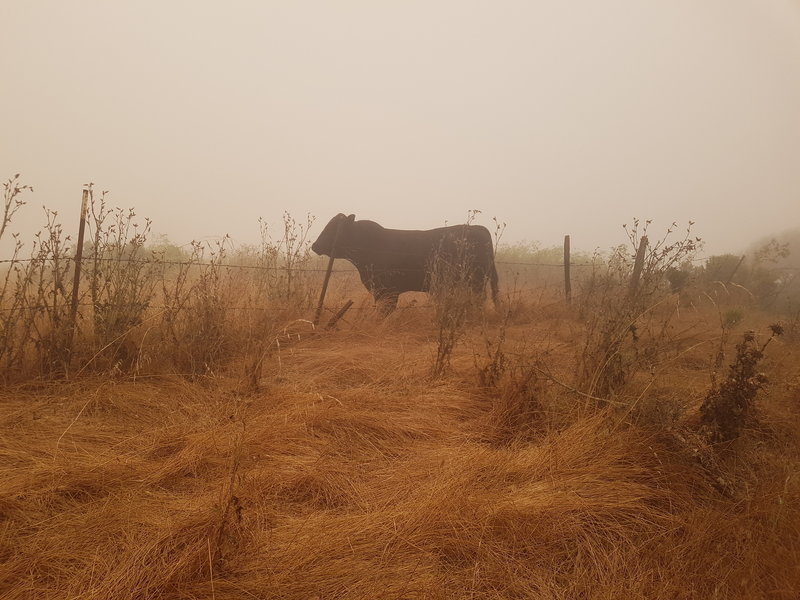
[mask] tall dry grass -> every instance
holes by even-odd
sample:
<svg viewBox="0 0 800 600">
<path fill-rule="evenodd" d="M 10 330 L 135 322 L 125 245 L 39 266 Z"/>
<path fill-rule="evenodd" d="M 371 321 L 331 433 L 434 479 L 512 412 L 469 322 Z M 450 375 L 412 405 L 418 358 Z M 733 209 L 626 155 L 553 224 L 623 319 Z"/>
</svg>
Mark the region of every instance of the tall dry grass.
<svg viewBox="0 0 800 600">
<path fill-rule="evenodd" d="M 646 388 L 654 399 L 682 398 L 678 416 L 667 425 L 640 412 L 587 402 L 568 375 L 577 366 L 574 334 L 581 325 L 568 311 L 529 304 L 533 314 L 469 328 L 445 376 L 430 378 L 437 342 L 435 316 L 401 311 L 384 321 L 354 320 L 323 336 L 294 335 L 265 359 L 257 391 L 228 374 L 193 382 L 180 378 L 121 380 L 96 379 L 4 389 L 1 396 L 0 507 L 4 523 L 0 540 L 0 595 L 5 598 L 757 598 L 795 598 L 800 590 L 800 438 L 796 410 L 798 349 L 777 338 L 765 353 L 764 366 L 775 383 L 758 397 L 758 417 L 731 445 L 711 446 L 694 436 L 719 341 L 713 314 L 693 345 L 676 352 L 652 381 L 633 377 L 620 395 L 626 406 Z M 493 382 L 481 381 L 474 357 L 487 335 L 503 336 L 508 361 Z M 696 315 L 681 315 L 678 325 L 693 325 Z M 740 327 L 760 327 L 753 316 Z"/>
<path fill-rule="evenodd" d="M 600 263 L 570 309 L 556 290 L 523 291 L 506 279 L 499 309 L 448 322 L 447 311 L 424 296 L 408 295 L 397 312 L 380 320 L 352 270 L 341 267 L 329 292 L 329 312 L 353 298 L 356 304 L 332 330 L 318 331 L 308 322 L 320 276 L 307 252 L 307 225 L 285 219 L 283 234 L 274 239 L 262 225 L 262 245 L 242 251 L 224 239 L 215 244 L 194 244 L 177 257 L 148 250 L 148 226 L 137 227 L 132 212 L 107 210 L 100 197 L 87 249 L 88 268 L 74 342 L 67 313 L 71 247 L 54 214 L 30 259 L 12 262 L 2 289 L 0 360 L 5 385 L 0 390 L 0 598 L 486 598 L 797 598 L 800 594 L 800 462 L 798 350 L 792 322 L 766 347 L 768 317 L 739 299 L 705 290 L 672 294 L 665 274 L 691 251 L 690 237 L 653 246 L 637 293 L 630 295 L 628 250 Z M 704 404 L 735 425 L 735 436 L 708 436 Z M 7 214 L 17 208 L 24 188 L 12 179 L 7 190 Z M 746 393 L 746 419 L 737 419 L 735 399 Z M 743 338 L 759 355 L 735 349 Z"/>
<path fill-rule="evenodd" d="M 17 238 L 11 258 L 4 263 L 0 291 L 0 371 L 6 384 L 34 378 L 71 378 L 88 373 L 132 375 L 172 372 L 199 378 L 220 371 L 232 357 L 262 352 L 263 344 L 252 341 L 273 337 L 288 321 L 308 314 L 322 273 L 310 263 L 308 232 L 313 219 L 301 224 L 286 213 L 281 230 L 275 235 L 261 222 L 261 243 L 255 248 L 234 249 L 228 237 L 212 243 L 193 242 L 186 251 L 149 245 L 150 221 L 138 219 L 134 211 L 110 207 L 105 192 L 96 195 L 89 189 L 89 216 L 76 320 L 72 320 L 70 310 L 75 248 L 56 213 L 46 211 L 47 223 L 28 248 Z M 2 220 L 4 232 L 16 212 L 25 205 L 27 187 L 13 179 L 5 184 L 5 212 Z"/>
</svg>

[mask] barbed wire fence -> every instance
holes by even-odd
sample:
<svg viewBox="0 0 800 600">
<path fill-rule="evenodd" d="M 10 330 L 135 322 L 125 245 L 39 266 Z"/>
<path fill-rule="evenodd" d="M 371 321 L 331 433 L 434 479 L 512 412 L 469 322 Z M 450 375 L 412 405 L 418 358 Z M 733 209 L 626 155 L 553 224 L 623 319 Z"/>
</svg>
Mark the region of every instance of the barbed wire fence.
<svg viewBox="0 0 800 600">
<path fill-rule="evenodd" d="M 357 267 L 343 260 L 328 259 L 311 256 L 306 236 L 309 230 L 300 226 L 301 237 L 291 237 L 297 230 L 286 228 L 283 247 L 271 238 L 262 238 L 262 244 L 233 254 L 223 241 L 212 243 L 191 242 L 192 251 L 172 252 L 170 245 L 145 246 L 149 220 L 144 233 L 137 233 L 133 210 L 121 211 L 102 229 L 109 212 L 95 212 L 90 183 L 83 190 L 77 242 L 73 245 L 52 212 L 48 212 L 48 226 L 35 236 L 30 256 L 21 256 L 23 245 L 17 239 L 10 258 L 0 258 L 0 372 L 25 360 L 38 361 L 40 371 L 68 373 L 77 360 L 86 360 L 79 372 L 104 352 L 112 363 L 127 353 L 121 342 L 128 338 L 137 346 L 135 361 L 140 361 L 147 337 L 149 351 L 173 359 L 185 355 L 190 372 L 203 372 L 219 361 L 220 346 L 227 345 L 262 357 L 276 328 L 300 320 L 316 328 L 324 309 L 328 329 L 349 311 L 377 311 Z M 578 283 L 581 306 L 591 295 L 593 282 L 614 264 L 613 254 L 623 267 L 614 272 L 617 282 L 628 286 L 629 295 L 635 294 L 648 248 L 647 235 L 639 236 L 635 255 L 619 246 L 610 254 L 580 252 L 572 257 L 570 235 L 565 235 L 562 258 L 558 249 L 528 249 L 523 253 L 495 248 L 494 265 L 499 274 L 503 299 L 523 299 L 529 291 L 538 295 L 537 306 L 571 303 L 573 280 Z M 431 265 L 403 268 L 413 254 L 370 247 L 370 257 L 393 273 L 426 271 Z M 412 296 L 396 308 L 400 311 L 437 309 L 437 300 L 426 301 Z M 712 257 L 687 255 L 692 264 L 707 262 Z M 736 267 L 723 275 L 730 281 L 745 259 L 741 256 Z M 800 270 L 778 266 L 774 271 L 794 274 Z M 335 286 L 326 300 L 326 289 L 332 276 Z M 284 220 L 284 227 L 294 227 L 294 219 Z M 652 248 L 654 256 L 662 242 L 656 242 Z M 90 241 L 83 244 L 88 225 Z M 320 295 L 314 311 L 315 293 Z"/>
<path fill-rule="evenodd" d="M 208 261 L 199 256 L 179 260 L 169 259 L 154 252 L 152 256 L 125 256 L 120 253 L 113 257 L 99 256 L 89 250 L 90 256 L 83 256 L 84 246 L 83 242 L 89 205 L 93 201 L 92 184 L 86 184 L 83 190 L 78 234 L 73 256 L 68 256 L 64 253 L 51 257 L 45 255 L 0 259 L 0 265 L 6 265 L 9 272 L 16 267 L 36 261 L 45 269 L 49 260 L 60 262 L 58 268 L 65 273 L 71 271 L 74 275 L 72 285 L 70 318 L 73 326 L 77 326 L 77 312 L 79 308 L 94 308 L 96 303 L 82 301 L 81 290 L 82 283 L 81 268 L 88 264 L 114 263 L 142 267 L 175 267 L 179 269 L 223 269 L 227 271 L 282 272 L 288 277 L 295 276 L 304 277 L 326 273 L 315 320 L 317 320 L 323 305 L 328 278 L 334 273 L 339 279 L 343 277 L 355 279 L 357 272 L 354 266 L 334 268 L 334 262 L 331 258 L 327 267 L 308 265 L 309 259 L 307 252 L 298 265 L 293 266 L 236 263 L 223 260 Z M 572 269 L 597 269 L 603 262 L 603 257 L 595 253 L 592 261 L 574 262 L 571 257 L 570 236 L 565 235 L 562 261 L 510 260 L 495 257 L 495 267 L 512 280 L 517 291 L 526 289 L 557 288 L 558 277 L 554 274 L 542 277 L 541 269 L 557 269 L 563 273 L 563 298 L 569 304 L 572 298 Z M 226 310 L 239 311 L 255 310 L 280 312 L 297 306 L 273 304 L 269 306 L 246 306 L 233 304 L 220 307 Z M 647 249 L 647 236 L 642 236 L 636 253 L 630 287 L 635 289 L 642 260 Z M 31 310 L 42 310 L 49 307 L 38 304 L 24 303 L 11 308 L 0 306 L 0 314 L 10 311 Z M 398 253 L 375 249 L 377 263 L 390 255 L 395 258 Z M 691 258 L 689 262 L 698 263 L 707 261 L 712 257 L 703 256 Z M 775 271 L 797 273 L 798 269 L 787 267 L 776 267 Z M 149 303 L 147 307 L 157 310 L 167 310 L 171 307 Z M 744 259 L 744 255 L 728 278 L 729 282 Z M 9 279 L 7 271 L 2 292 L 8 290 Z M 392 267 L 392 272 L 400 272 L 407 269 Z M 536 271 L 540 277 L 535 283 L 532 274 Z M 148 247 L 142 246 L 136 250 L 146 252 Z M 354 306 L 353 310 L 362 310 L 368 307 Z M 115 304 L 121 308 L 127 306 L 125 302 Z M 358 281 L 357 287 L 363 292 L 363 285 Z M 528 270 L 526 277 L 522 277 L 522 270 Z"/>
<path fill-rule="evenodd" d="M 0 258 L 0 285 L 3 303 L 0 308 L 0 362 L 9 377 L 24 365 L 51 365 L 24 367 L 35 373 L 54 373 L 58 376 L 81 372 L 101 354 L 113 365 L 126 351 L 120 345 L 141 324 L 141 340 L 135 353 L 142 354 L 147 331 L 154 329 L 156 336 L 169 335 L 176 321 L 207 323 L 224 330 L 230 326 L 244 330 L 247 323 L 272 321 L 276 324 L 299 317 L 310 320 L 313 309 L 312 296 L 318 290 L 326 269 L 313 263 L 319 259 L 305 255 L 304 264 L 293 266 L 258 264 L 215 259 L 214 255 L 176 260 L 159 256 L 96 256 L 91 246 L 84 248 L 83 256 L 78 256 L 74 247 L 62 249 L 53 255 L 36 251 L 32 257 Z M 323 328 L 329 328 L 349 311 L 376 312 L 356 267 L 338 260 L 337 267 L 331 270 L 336 279 L 335 291 L 324 308 Z M 118 273 L 146 266 L 151 281 L 143 295 L 139 291 L 101 297 L 99 302 L 92 292 L 99 264 L 119 264 Z M 270 295 L 275 291 L 257 287 L 285 279 L 289 272 L 293 273 L 304 302 L 278 301 L 291 295 Z M 565 266 L 554 262 L 511 261 L 496 260 L 496 268 L 523 272 L 536 269 L 561 270 Z M 191 287 L 210 272 L 225 280 L 223 293 L 209 296 L 193 293 Z M 171 282 L 181 273 L 188 274 L 189 286 L 183 289 L 181 298 L 161 290 L 162 283 Z M 193 324 L 179 326 L 172 348 L 179 349 L 193 343 Z M 214 362 L 203 358 L 203 352 L 190 349 L 185 354 L 195 353 L 199 358 L 190 357 L 189 372 L 201 372 Z M 430 309 L 431 304 L 413 299 L 397 308 L 400 312 Z M 253 276 L 237 277 L 234 273 L 266 273 L 279 273 L 278 278 Z M 211 347 L 217 344 L 218 336 L 210 327 L 204 332 Z M 209 309 L 209 300 L 220 317 L 210 317 L 201 311 Z M 240 338 L 242 344 L 257 346 L 260 342 Z M 591 268 L 592 263 L 579 263 L 571 266 L 578 268 Z M 236 313 L 253 314 L 242 319 L 235 317 Z M 528 277 L 525 284 L 532 288 L 534 278 Z M 188 341 L 180 339 L 182 332 L 189 335 Z M 39 356 L 32 364 L 26 356 Z M 261 335 L 255 328 L 249 337 Z M 179 353 L 170 350 L 171 361 Z"/>
<path fill-rule="evenodd" d="M 320 267 L 294 267 L 290 269 L 282 266 L 253 265 L 230 263 L 213 263 L 201 261 L 183 260 L 179 261 L 173 260 L 122 258 L 84 257 L 80 260 L 84 265 L 93 261 L 156 266 L 198 267 L 215 267 L 228 270 L 287 272 L 302 274 L 318 274 L 325 273 L 327 269 Z M 562 271 L 566 265 L 556 263 L 509 261 L 495 260 L 496 267 L 521 267 L 529 269 L 542 268 L 556 268 Z M 0 264 L 7 264 L 12 266 L 16 264 L 23 264 L 37 261 L 41 262 L 42 258 L 17 258 L 13 259 L 0 259 Z M 357 269 L 352 266 L 343 268 L 333 268 L 332 273 L 356 278 L 358 274 Z M 571 263 L 570 268 L 590 268 L 597 265 L 590 263 Z M 59 259 L 67 263 L 75 263 L 75 257 L 64 257 Z M 229 306 L 228 308 L 235 310 L 239 309 L 243 310 L 254 309 L 253 307 L 243 307 Z M 77 306 L 84 307 L 90 307 L 93 303 L 81 302 Z M 405 269 L 392 268 L 392 272 L 401 272 Z M 275 307 L 274 310 L 282 310 L 287 307 Z M 0 311 L 9 310 L 0 307 Z"/>
<path fill-rule="evenodd" d="M 146 258 L 106 257 L 90 256 L 79 258 L 80 262 L 84 265 L 91 262 L 106 262 L 154 266 L 167 266 L 197 268 L 206 267 L 214 267 L 227 270 L 289 272 L 300 274 L 321 274 L 329 271 L 323 267 L 292 267 L 230 263 L 226 262 L 215 263 L 201 260 L 171 260 L 158 257 Z M 569 299 L 571 291 L 571 269 L 597 268 L 600 262 L 570 262 L 569 257 L 569 242 L 565 240 L 565 263 L 504 260 L 495 260 L 496 268 L 509 270 L 522 268 L 527 269 L 556 269 L 563 270 L 565 274 L 565 297 Z M 0 263 L 10 266 L 44 260 L 39 257 L 16 257 L 9 259 L 0 259 Z M 258 310 L 285 311 L 289 306 L 256 307 L 231 305 L 223 307 L 230 310 Z M 354 266 L 332 268 L 331 273 L 355 278 L 358 272 Z M 777 266 L 772 269 L 778 272 L 795 273 L 800 272 L 798 268 Z M 700 263 L 708 261 L 712 257 L 704 256 L 690 259 L 691 263 Z M 58 259 L 67 263 L 76 263 L 76 256 L 65 256 Z M 92 302 L 78 302 L 76 306 L 86 308 L 94 306 Z M 545 286 L 529 286 L 521 289 L 538 289 Z M 400 272 L 406 269 L 391 268 L 391 272 Z M 27 305 L 29 309 L 42 308 L 41 306 Z M 154 305 L 149 306 L 156 310 L 166 308 Z M 81 286 L 81 278 L 74 280 L 77 286 Z M 0 312 L 5 312 L 12 309 L 0 307 Z M 366 307 L 353 307 L 355 311 Z M 78 293 L 73 288 L 73 294 Z M 125 306 L 124 302 L 118 306 Z"/>
</svg>

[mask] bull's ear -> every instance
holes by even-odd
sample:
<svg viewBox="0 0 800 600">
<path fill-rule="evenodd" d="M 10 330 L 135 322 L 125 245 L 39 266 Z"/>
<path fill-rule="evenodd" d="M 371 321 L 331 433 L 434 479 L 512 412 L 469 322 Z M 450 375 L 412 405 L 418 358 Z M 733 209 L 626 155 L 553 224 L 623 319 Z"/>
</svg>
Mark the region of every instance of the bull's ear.
<svg viewBox="0 0 800 600">
<path fill-rule="evenodd" d="M 354 214 L 350 214 L 347 218 L 347 223 L 353 223 L 355 220 L 355 216 Z"/>
</svg>

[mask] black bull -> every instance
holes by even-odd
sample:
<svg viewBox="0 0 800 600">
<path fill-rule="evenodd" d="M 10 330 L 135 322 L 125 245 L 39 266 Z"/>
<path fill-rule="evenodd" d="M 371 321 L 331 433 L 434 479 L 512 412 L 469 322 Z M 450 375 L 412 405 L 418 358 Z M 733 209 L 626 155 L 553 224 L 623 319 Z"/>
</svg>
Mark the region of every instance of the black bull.
<svg viewBox="0 0 800 600">
<path fill-rule="evenodd" d="M 483 295 L 487 281 L 491 284 L 492 300 L 497 303 L 498 278 L 495 266 L 491 233 L 483 226 L 459 225 L 428 230 L 403 230 L 387 229 L 370 220 L 355 220 L 355 215 L 346 216 L 340 213 L 329 222 L 312 246 L 314 253 L 348 260 L 357 268 L 362 282 L 385 312 L 394 310 L 400 293 L 411 291 L 430 292 L 433 274 L 457 265 L 459 280 L 467 283 L 476 294 Z"/>
</svg>

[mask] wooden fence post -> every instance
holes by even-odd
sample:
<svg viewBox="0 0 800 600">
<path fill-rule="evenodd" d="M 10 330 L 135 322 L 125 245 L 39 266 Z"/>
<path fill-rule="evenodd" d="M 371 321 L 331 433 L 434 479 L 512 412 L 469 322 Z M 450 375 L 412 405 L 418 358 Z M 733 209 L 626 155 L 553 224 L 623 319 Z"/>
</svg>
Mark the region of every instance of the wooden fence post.
<svg viewBox="0 0 800 600">
<path fill-rule="evenodd" d="M 565 296 L 567 305 L 571 304 L 571 290 L 570 267 L 570 236 L 565 234 L 564 241 L 564 274 Z"/>
<path fill-rule="evenodd" d="M 315 327 L 318 325 L 321 314 L 328 285 L 331 275 L 334 262 L 334 255 L 342 227 L 342 221 L 337 226 L 330 252 L 330 256 L 325 275 L 318 303 L 313 321 Z"/>
<path fill-rule="evenodd" d="M 343 306 L 329 321 L 325 329 L 332 329 L 336 324 L 353 305 L 353 300 L 349 299 Z"/>
<path fill-rule="evenodd" d="M 75 263 L 73 284 L 70 313 L 70 328 L 69 349 L 71 354 L 73 341 L 77 326 L 77 313 L 81 270 L 86 220 L 88 209 L 88 204 L 91 194 L 92 183 L 84 185 L 83 189 L 77 242 L 75 257 Z"/>
<path fill-rule="evenodd" d="M 642 236 L 636 255 L 633 272 L 630 283 L 629 292 L 629 296 L 632 297 L 636 294 L 644 264 L 645 255 L 648 242 L 647 236 Z"/>
</svg>

